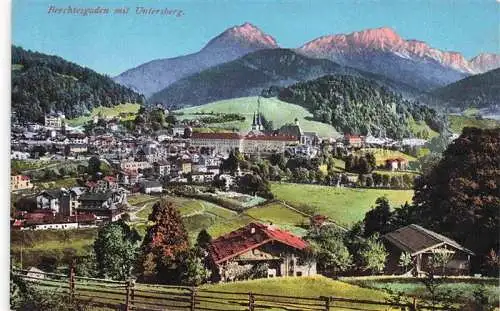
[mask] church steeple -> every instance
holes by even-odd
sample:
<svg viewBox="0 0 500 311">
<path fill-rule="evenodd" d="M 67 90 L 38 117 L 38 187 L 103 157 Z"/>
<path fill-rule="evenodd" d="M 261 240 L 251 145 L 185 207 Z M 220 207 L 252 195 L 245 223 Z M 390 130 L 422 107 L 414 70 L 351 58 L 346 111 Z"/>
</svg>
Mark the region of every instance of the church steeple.
<svg viewBox="0 0 500 311">
<path fill-rule="evenodd" d="M 256 116 L 255 112 L 254 111 L 253 117 L 252 128 L 251 126 L 252 130 L 256 130 L 257 129 Z"/>
</svg>

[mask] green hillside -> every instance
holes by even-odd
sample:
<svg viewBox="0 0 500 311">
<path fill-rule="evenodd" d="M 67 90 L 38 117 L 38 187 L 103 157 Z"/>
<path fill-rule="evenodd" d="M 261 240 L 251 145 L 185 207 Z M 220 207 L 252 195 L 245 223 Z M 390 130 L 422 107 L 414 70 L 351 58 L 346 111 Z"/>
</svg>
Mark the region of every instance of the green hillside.
<svg viewBox="0 0 500 311">
<path fill-rule="evenodd" d="M 119 104 L 130 103 L 143 104 L 144 98 L 130 89 L 116 83 L 109 77 L 98 73 L 90 69 L 76 64 L 59 57 L 22 49 L 21 47 L 12 46 L 12 56 L 11 60 L 12 68 L 12 90 L 11 94 L 12 104 L 12 119 L 19 121 L 42 121 L 45 113 L 54 112 L 63 112 L 69 119 L 84 115 L 97 106 L 112 107 Z"/>
<path fill-rule="evenodd" d="M 230 291 L 235 292 L 252 292 L 258 294 L 269 294 L 290 296 L 303 297 L 308 297 L 331 296 L 354 299 L 358 299 L 380 301 L 384 301 L 387 296 L 383 291 L 360 287 L 318 275 L 313 277 L 294 277 L 262 279 L 209 285 L 201 286 L 207 289 L 226 292 Z M 335 310 L 361 310 L 367 305 L 357 305 L 350 303 L 335 302 Z M 371 305 L 369 310 L 384 310 L 385 308 Z"/>
<path fill-rule="evenodd" d="M 317 131 L 319 135 L 324 137 L 339 136 L 338 132 L 330 125 L 315 121 L 307 120 L 313 115 L 304 108 L 297 105 L 287 103 L 274 98 L 261 98 L 261 111 L 266 119 L 273 122 L 273 126 L 276 128 L 288 123 L 293 123 L 295 118 L 298 118 L 301 126 L 304 131 Z M 251 126 L 253 115 L 257 110 L 257 97 L 244 97 L 227 100 L 218 101 L 200 106 L 186 108 L 176 111 L 184 114 L 178 118 L 183 119 L 199 118 L 201 115 L 193 115 L 193 113 L 236 113 L 245 116 L 245 121 L 238 121 L 213 124 L 210 125 L 216 127 L 235 128 L 244 132 L 249 130 Z"/>
<path fill-rule="evenodd" d="M 490 129 L 500 127 L 500 121 L 492 119 L 485 119 L 479 118 L 475 116 L 457 115 L 449 115 L 450 126 L 451 130 L 455 133 L 461 134 L 463 128 L 468 127 L 475 127 L 483 129 Z"/>
<path fill-rule="evenodd" d="M 278 200 L 283 200 L 300 210 L 310 213 L 314 212 L 325 215 L 329 217 L 340 224 L 349 225 L 364 218 L 365 213 L 374 205 L 377 198 L 386 195 L 392 206 L 398 206 L 405 203 L 406 201 L 411 202 L 413 195 L 413 190 L 364 189 L 346 188 L 340 188 L 325 186 L 303 184 L 271 183 L 271 190 Z"/>
<path fill-rule="evenodd" d="M 77 126 L 82 125 L 87 122 L 91 120 L 93 116 L 100 115 L 104 117 L 118 117 L 122 113 L 129 114 L 134 114 L 134 116 L 119 119 L 125 120 L 129 120 L 135 118 L 135 114 L 139 111 L 140 105 L 138 104 L 126 103 L 128 104 L 121 104 L 111 107 L 104 107 L 102 106 L 98 107 L 94 107 L 89 115 L 77 117 L 78 118 L 70 119 L 66 120 L 67 124 L 71 126 Z"/>
</svg>

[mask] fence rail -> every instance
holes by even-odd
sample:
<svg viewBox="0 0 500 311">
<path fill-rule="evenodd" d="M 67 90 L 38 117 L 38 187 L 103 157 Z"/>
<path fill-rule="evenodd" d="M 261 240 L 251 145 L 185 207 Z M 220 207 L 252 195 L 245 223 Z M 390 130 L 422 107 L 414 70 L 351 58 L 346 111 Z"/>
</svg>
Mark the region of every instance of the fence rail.
<svg viewBox="0 0 500 311">
<path fill-rule="evenodd" d="M 89 305 L 112 310 L 133 311 L 157 310 L 192 311 L 198 310 L 215 311 L 227 310 L 242 311 L 258 311 L 265 310 L 288 311 L 302 311 L 361 310 L 450 310 L 450 307 L 430 306 L 418 303 L 414 298 L 412 303 L 393 303 L 378 301 L 327 296 L 311 297 L 290 296 L 244 292 L 235 292 L 215 290 L 193 287 L 143 284 L 130 281 L 114 281 L 102 279 L 75 276 L 72 269 L 69 275 L 13 269 L 13 274 L 18 276 L 43 290 L 57 290 L 61 293 L 69 295 L 70 298 Z"/>
</svg>

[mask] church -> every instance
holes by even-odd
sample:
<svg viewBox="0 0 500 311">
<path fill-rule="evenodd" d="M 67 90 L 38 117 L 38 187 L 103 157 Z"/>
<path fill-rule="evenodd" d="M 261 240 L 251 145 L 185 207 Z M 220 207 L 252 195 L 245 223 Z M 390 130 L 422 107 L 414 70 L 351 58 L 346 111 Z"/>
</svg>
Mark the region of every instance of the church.
<svg viewBox="0 0 500 311">
<path fill-rule="evenodd" d="M 227 154 L 232 151 L 238 151 L 245 154 L 260 154 L 283 153 L 287 145 L 295 145 L 299 143 L 299 137 L 291 135 L 285 135 L 275 132 L 267 133 L 265 132 L 260 111 L 260 100 L 258 106 L 258 110 L 254 113 L 250 131 L 243 135 L 239 133 L 193 133 L 191 137 L 191 145 L 199 148 L 203 147 L 211 149 L 216 154 Z"/>
</svg>

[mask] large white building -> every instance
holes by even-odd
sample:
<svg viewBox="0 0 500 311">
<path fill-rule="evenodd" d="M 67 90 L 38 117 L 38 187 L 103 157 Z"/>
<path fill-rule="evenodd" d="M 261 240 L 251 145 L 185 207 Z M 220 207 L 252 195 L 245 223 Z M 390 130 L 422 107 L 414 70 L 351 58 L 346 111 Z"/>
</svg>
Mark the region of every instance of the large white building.
<svg viewBox="0 0 500 311">
<path fill-rule="evenodd" d="M 284 152 L 286 145 L 298 143 L 298 139 L 292 136 L 274 135 L 259 134 L 255 135 L 251 133 L 247 135 L 241 135 L 237 133 L 193 133 L 191 137 L 191 145 L 200 148 L 207 148 L 213 151 L 214 153 L 227 154 L 232 151 L 238 151 L 242 153 L 252 154 L 259 153 L 279 153 Z"/>
</svg>

